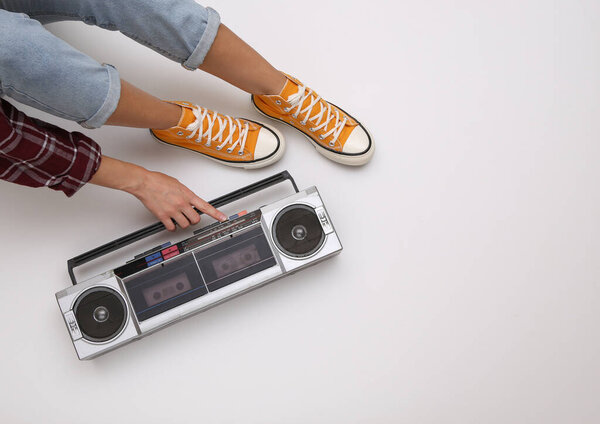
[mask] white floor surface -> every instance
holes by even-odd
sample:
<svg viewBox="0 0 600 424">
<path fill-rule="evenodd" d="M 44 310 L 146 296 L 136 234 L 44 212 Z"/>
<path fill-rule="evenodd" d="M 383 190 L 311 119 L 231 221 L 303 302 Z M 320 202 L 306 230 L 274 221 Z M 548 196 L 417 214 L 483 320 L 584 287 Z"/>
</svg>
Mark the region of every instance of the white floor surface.
<svg viewBox="0 0 600 424">
<path fill-rule="evenodd" d="M 156 221 L 133 196 L 89 185 L 69 200 L 61 193 L 0 183 L 1 260 L 0 309 L 0 422 L 5 423 L 374 423 L 600 423 L 600 189 L 600 3 L 596 1 L 345 1 L 305 1 L 298 3 L 263 0 L 256 2 L 213 1 L 224 22 L 278 67 L 302 79 L 326 98 L 358 117 L 371 131 L 378 149 L 371 163 L 361 168 L 342 167 L 319 156 L 305 138 L 280 124 L 289 148 L 280 163 L 258 171 L 235 170 L 155 143 L 146 130 L 109 127 L 93 130 L 20 106 L 25 112 L 94 137 L 109 155 L 173 175 L 208 200 L 286 168 L 301 187 L 318 186 L 345 247 L 340 256 L 227 303 L 93 361 L 78 362 L 53 294 L 69 285 L 66 259 Z M 193 101 L 222 112 L 260 120 L 245 93 L 209 75 L 187 70 L 119 34 L 73 22 L 48 25 L 49 30 L 98 60 L 116 65 L 122 77 L 162 98 Z M 111 263 L 107 261 L 81 269 L 82 278 L 106 270 Z"/>
</svg>

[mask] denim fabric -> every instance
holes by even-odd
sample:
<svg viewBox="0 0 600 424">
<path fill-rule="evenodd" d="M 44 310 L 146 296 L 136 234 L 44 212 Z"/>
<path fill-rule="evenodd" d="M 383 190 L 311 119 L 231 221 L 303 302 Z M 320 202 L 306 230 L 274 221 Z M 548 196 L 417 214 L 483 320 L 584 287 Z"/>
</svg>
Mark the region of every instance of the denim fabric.
<svg viewBox="0 0 600 424">
<path fill-rule="evenodd" d="M 203 7 L 191 0 L 128 0 L 112 1 L 102 0 L 22 1 L 0 0 L 0 95 L 7 95 L 21 102 L 63 118 L 73 120 L 88 128 L 96 128 L 102 126 L 115 110 L 120 96 L 120 80 L 118 72 L 113 66 L 100 63 L 75 49 L 43 28 L 42 24 L 66 20 L 77 20 L 109 30 L 117 30 L 136 41 L 181 64 L 187 69 L 194 70 L 202 63 L 216 36 L 220 21 L 218 13 L 212 9 Z"/>
</svg>

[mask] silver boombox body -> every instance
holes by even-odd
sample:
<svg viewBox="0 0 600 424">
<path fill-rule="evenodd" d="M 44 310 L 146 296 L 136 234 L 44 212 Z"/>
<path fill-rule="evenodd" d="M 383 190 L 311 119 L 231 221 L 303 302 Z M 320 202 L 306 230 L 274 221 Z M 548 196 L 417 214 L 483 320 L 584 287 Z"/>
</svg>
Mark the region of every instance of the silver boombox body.
<svg viewBox="0 0 600 424">
<path fill-rule="evenodd" d="M 212 224 L 195 232 L 194 236 L 173 244 L 168 243 L 138 256 L 124 265 L 79 283 L 75 279 L 71 268 L 164 229 L 160 223 L 129 235 L 69 261 L 69 271 L 74 285 L 55 294 L 79 359 L 91 359 L 136 339 L 143 337 L 166 326 L 279 278 L 339 253 L 342 246 L 316 187 L 315 186 L 248 213 L 244 212 L 232 216 L 225 222 Z M 211 202 L 218 207 L 288 178 L 297 189 L 291 176 L 286 171 Z"/>
</svg>

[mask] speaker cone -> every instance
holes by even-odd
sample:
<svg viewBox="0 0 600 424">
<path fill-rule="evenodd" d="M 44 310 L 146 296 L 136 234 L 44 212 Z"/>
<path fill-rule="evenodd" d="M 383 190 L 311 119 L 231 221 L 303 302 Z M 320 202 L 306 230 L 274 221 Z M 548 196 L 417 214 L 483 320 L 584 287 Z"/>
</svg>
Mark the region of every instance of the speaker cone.
<svg viewBox="0 0 600 424">
<path fill-rule="evenodd" d="M 97 287 L 85 291 L 77 300 L 74 306 L 74 313 L 83 336 L 88 340 L 96 342 L 102 342 L 110 340 L 119 334 L 125 325 L 127 313 L 126 305 L 122 297 L 115 290 L 105 287 Z"/>
<path fill-rule="evenodd" d="M 273 237 L 278 248 L 287 255 L 300 258 L 309 256 L 319 250 L 325 239 L 325 235 L 322 229 L 319 219 L 313 209 L 309 206 L 297 204 L 286 207 L 276 216 L 273 226 Z"/>
</svg>

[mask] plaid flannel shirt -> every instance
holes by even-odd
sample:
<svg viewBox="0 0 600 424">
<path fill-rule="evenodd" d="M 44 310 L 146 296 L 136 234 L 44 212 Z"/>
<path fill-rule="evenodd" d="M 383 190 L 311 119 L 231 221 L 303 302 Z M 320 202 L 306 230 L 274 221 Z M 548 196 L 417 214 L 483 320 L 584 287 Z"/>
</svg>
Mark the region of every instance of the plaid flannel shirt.
<svg viewBox="0 0 600 424">
<path fill-rule="evenodd" d="M 101 159 L 101 150 L 99 145 L 90 138 L 79 132 L 70 132 L 40 120 L 28 116 L 18 110 L 5 100 L 0 99 L 0 179 L 11 182 L 31 187 L 39 187 L 46 186 L 52 189 L 62 191 L 69 197 L 89 181 L 98 169 Z"/>
</svg>

